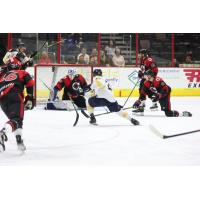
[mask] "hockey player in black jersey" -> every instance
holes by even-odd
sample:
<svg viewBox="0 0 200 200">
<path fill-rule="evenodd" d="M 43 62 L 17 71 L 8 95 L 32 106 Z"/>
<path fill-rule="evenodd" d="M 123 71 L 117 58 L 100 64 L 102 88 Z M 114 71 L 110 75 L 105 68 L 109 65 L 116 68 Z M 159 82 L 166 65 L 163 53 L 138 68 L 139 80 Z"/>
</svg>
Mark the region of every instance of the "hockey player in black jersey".
<svg viewBox="0 0 200 200">
<path fill-rule="evenodd" d="M 15 61 L 12 65 L 8 65 L 7 70 L 7 72 L 3 72 L 5 73 L 0 76 L 0 104 L 1 108 L 7 117 L 8 119 L 4 126 L 0 131 L 0 152 L 6 151 L 5 150 L 5 143 L 3 143 L 7 141 L 7 133 L 9 132 L 13 132 L 16 138 L 17 145 L 19 150 L 25 152 L 26 148 L 23 141 L 22 134 L 24 111 L 26 109 L 33 109 L 34 105 L 33 89 L 34 83 L 34 82 L 29 73 L 23 70 L 19 70 L 19 69 L 21 65 L 19 61 L 18 65 Z M 27 94 L 27 95 L 24 100 L 24 93 L 23 95 L 24 88 L 26 88 Z"/>
</svg>

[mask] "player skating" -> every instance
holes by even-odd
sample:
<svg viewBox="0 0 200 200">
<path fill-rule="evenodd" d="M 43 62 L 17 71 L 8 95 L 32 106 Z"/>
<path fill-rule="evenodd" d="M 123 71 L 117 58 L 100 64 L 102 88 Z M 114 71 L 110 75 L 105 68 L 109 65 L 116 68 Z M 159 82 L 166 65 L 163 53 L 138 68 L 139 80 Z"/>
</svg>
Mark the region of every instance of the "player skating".
<svg viewBox="0 0 200 200">
<path fill-rule="evenodd" d="M 121 107 L 113 96 L 112 92 L 109 86 L 105 81 L 102 76 L 102 72 L 101 69 L 95 69 L 93 72 L 93 82 L 90 88 L 92 89 L 90 91 L 86 93 L 87 99 L 88 97 L 87 105 L 87 109 L 90 115 L 90 123 L 92 124 L 96 124 L 96 119 L 94 115 L 94 108 L 97 107 L 102 107 L 106 106 L 109 110 L 111 112 L 116 112 L 119 116 L 124 117 L 124 118 L 129 120 L 132 124 L 137 125 L 139 125 L 139 121 L 130 117 L 128 113 L 124 111 L 122 111 L 122 107 Z"/>
<path fill-rule="evenodd" d="M 22 133 L 24 113 L 24 109 L 33 109 L 34 106 L 33 89 L 34 82 L 29 73 L 23 70 L 19 70 L 22 64 L 16 54 L 14 61 L 9 63 L 7 67 L 7 72 L 1 75 L 0 80 L 0 105 L 3 111 L 9 120 L 5 123 L 4 127 L 0 131 L 0 152 L 5 151 L 5 144 L 3 143 L 7 141 L 7 132 L 13 132 L 16 138 L 17 146 L 20 151 L 26 151 L 26 148 L 23 141 Z M 23 92 L 25 87 L 28 94 L 27 95 L 24 102 L 24 97 Z"/>
<path fill-rule="evenodd" d="M 156 76 L 158 72 L 158 68 L 156 63 L 155 62 L 152 58 L 149 51 L 146 49 L 141 49 L 139 54 L 140 64 L 140 68 L 138 72 L 138 78 L 140 78 L 141 79 L 139 87 L 139 96 L 143 95 L 141 93 L 143 85 L 145 81 L 144 74 L 147 70 L 151 69 L 155 76 Z M 146 96 L 144 100 L 140 105 L 134 103 L 133 106 L 134 109 L 133 112 L 138 113 L 139 111 L 139 113 L 144 111 Z M 158 108 L 157 103 L 155 102 L 153 102 L 152 106 L 149 108 L 152 110 L 154 110 Z"/>
<path fill-rule="evenodd" d="M 185 111 L 181 113 L 175 110 L 171 110 L 171 106 L 170 99 L 171 89 L 163 80 L 163 79 L 157 76 L 155 76 L 154 72 L 151 70 L 147 70 L 144 75 L 145 79 L 143 86 L 141 89 L 141 94 L 139 98 L 135 103 L 135 106 L 138 107 L 143 104 L 143 100 L 144 102 L 147 94 L 150 98 L 151 98 L 153 102 L 159 102 L 162 111 L 164 111 L 166 116 L 169 117 L 176 117 L 180 116 L 191 117 L 192 115 L 190 112 L 186 111 Z"/>
</svg>

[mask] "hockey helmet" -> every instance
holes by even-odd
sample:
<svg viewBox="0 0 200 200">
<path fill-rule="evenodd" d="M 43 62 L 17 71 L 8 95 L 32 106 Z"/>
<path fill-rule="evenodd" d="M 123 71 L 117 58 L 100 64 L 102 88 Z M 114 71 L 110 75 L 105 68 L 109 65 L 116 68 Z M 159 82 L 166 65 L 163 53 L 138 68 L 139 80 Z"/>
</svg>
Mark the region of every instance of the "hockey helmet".
<svg viewBox="0 0 200 200">
<path fill-rule="evenodd" d="M 141 54 L 142 54 L 146 57 L 150 55 L 150 53 L 148 49 L 142 49 L 138 52 Z"/>
<path fill-rule="evenodd" d="M 16 47 L 20 49 L 21 48 L 26 48 L 25 44 L 21 42 L 17 44 Z"/>
<path fill-rule="evenodd" d="M 73 76 L 75 76 L 76 72 L 76 69 L 72 68 L 70 68 L 67 70 L 67 74 Z"/>
<path fill-rule="evenodd" d="M 146 76 L 148 76 L 155 77 L 155 76 L 154 72 L 150 69 L 144 72 L 145 77 Z"/>
<path fill-rule="evenodd" d="M 93 74 L 93 76 L 102 76 L 102 70 L 100 69 L 94 69 Z"/>
</svg>

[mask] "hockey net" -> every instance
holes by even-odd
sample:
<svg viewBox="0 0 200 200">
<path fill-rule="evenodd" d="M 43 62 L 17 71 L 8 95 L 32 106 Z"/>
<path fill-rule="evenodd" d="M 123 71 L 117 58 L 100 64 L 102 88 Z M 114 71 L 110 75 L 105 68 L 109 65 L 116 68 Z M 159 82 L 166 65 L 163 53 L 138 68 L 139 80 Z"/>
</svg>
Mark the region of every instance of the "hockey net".
<svg viewBox="0 0 200 200">
<path fill-rule="evenodd" d="M 54 64 L 48 65 L 38 64 L 34 66 L 34 71 L 35 87 L 35 91 L 36 105 L 43 104 L 45 104 L 48 100 L 50 96 L 50 89 L 52 89 L 60 79 L 67 75 L 67 69 L 72 68 L 76 70 L 76 73 L 81 74 L 84 76 L 88 84 L 90 84 L 91 83 L 93 67 L 88 65 L 80 65 L 60 64 Z M 59 94 L 59 95 L 60 100 L 63 93 L 63 89 Z"/>
</svg>

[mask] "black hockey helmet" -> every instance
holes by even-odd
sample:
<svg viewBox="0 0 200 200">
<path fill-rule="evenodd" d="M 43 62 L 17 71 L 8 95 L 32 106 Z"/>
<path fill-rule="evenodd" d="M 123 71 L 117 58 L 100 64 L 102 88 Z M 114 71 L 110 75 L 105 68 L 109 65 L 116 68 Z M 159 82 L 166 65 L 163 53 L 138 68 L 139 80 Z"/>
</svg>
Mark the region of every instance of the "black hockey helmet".
<svg viewBox="0 0 200 200">
<path fill-rule="evenodd" d="M 23 43 L 21 42 L 17 44 L 16 47 L 20 49 L 21 48 L 26 48 L 26 45 Z"/>
<path fill-rule="evenodd" d="M 148 69 L 148 70 L 144 72 L 144 75 L 148 76 L 155 77 L 155 76 L 154 72 L 150 69 Z"/>
<path fill-rule="evenodd" d="M 138 52 L 141 54 L 144 54 L 145 57 L 149 56 L 150 54 L 149 50 L 147 49 L 142 49 Z"/>
<path fill-rule="evenodd" d="M 100 69 L 94 69 L 93 74 L 93 76 L 102 76 L 102 70 Z"/>
</svg>

